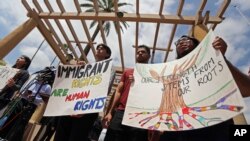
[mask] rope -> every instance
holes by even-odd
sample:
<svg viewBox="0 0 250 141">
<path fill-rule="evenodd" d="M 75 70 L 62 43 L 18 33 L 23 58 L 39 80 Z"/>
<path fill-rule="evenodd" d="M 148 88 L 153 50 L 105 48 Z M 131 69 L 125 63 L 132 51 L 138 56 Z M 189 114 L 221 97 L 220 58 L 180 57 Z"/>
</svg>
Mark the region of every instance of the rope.
<svg viewBox="0 0 250 141">
<path fill-rule="evenodd" d="M 250 26 L 250 23 L 246 16 L 243 14 L 237 5 L 233 5 L 234 8 L 235 6 L 235 8 L 239 13 L 244 20 L 246 21 L 249 26 Z"/>
</svg>

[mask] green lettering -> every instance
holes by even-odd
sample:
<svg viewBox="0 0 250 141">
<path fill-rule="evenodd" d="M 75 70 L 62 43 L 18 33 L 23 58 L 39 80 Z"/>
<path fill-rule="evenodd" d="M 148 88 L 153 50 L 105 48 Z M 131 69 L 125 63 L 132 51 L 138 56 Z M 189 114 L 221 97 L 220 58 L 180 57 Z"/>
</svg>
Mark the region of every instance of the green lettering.
<svg viewBox="0 0 250 141">
<path fill-rule="evenodd" d="M 66 96 L 69 90 L 70 89 L 56 89 L 52 92 L 52 96 L 56 96 L 54 97 L 60 96 L 58 97 L 62 96 Z"/>
</svg>

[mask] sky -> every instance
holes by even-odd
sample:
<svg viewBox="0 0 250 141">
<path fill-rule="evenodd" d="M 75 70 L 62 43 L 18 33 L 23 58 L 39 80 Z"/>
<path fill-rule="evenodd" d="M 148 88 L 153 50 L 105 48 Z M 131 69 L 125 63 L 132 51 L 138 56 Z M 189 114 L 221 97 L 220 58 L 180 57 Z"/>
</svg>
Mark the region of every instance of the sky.
<svg viewBox="0 0 250 141">
<path fill-rule="evenodd" d="M 250 47 L 249 49 L 250 41 L 248 38 L 250 37 L 250 0 L 232 0 L 224 15 L 225 18 L 223 22 L 217 26 L 214 32 L 228 43 L 228 49 L 226 53 L 226 58 L 244 73 L 247 74 L 250 66 Z M 0 0 L 0 39 L 4 38 L 8 34 L 28 19 L 26 10 L 20 0 L 7 0 L 9 1 Z M 32 57 L 35 52 L 44 39 L 38 30 L 35 29 L 27 36 L 6 56 L 5 55 L 4 59 L 10 67 L 15 63 L 17 57 L 23 54 Z M 53 65 L 57 65 L 59 62 L 54 53 L 47 43 L 46 41 L 42 44 L 41 48 L 33 60 L 29 70 L 32 73 L 50 65 L 55 58 Z M 127 48 L 124 51 L 124 60 L 130 60 L 125 62 L 125 67 L 130 67 L 134 65 L 134 57 L 131 57 L 131 53 L 134 54 L 134 49 L 130 46 L 134 44 L 135 23 L 129 23 L 129 28 L 122 33 L 123 46 Z M 152 36 L 147 35 L 154 35 L 155 29 L 155 24 L 140 24 L 139 44 L 147 44 L 153 45 Z M 143 0 L 140 4 L 140 13 L 158 13 L 159 9 L 159 4 L 157 7 L 158 0 Z M 115 64 L 119 64 L 120 56 L 118 48 L 115 48 L 118 43 L 112 40 L 118 40 L 114 30 L 111 30 L 111 32 L 107 39 L 108 44 L 112 47 L 112 58 L 114 58 Z M 166 47 L 166 42 L 162 39 L 170 37 L 169 32 L 171 28 L 169 25 L 160 25 L 159 42 L 157 42 L 157 46 L 162 46 Z M 188 14 L 192 14 L 201 0 L 186 0 L 183 13 Z M 168 14 L 175 13 L 176 0 L 166 0 L 163 13 Z M 207 2 L 208 3 L 206 8 L 211 9 L 215 9 L 221 4 L 222 0 L 212 0 Z M 68 5 L 65 7 L 67 11 L 74 11 L 72 1 L 68 0 L 62 0 L 63 4 Z M 177 35 L 181 36 L 181 34 L 186 32 L 189 28 L 179 26 L 177 31 Z M 128 12 L 135 12 L 135 7 L 129 6 L 121 9 Z M 164 56 L 160 53 L 156 54 L 155 63 L 160 62 Z M 169 61 L 174 60 L 175 58 L 175 50 L 169 55 Z M 135 6 L 135 0 L 120 0 L 120 2 L 128 2 Z M 94 62 L 93 56 L 90 52 L 89 60 Z M 245 113 L 249 115 L 248 122 L 250 124 L 250 110 Z M 87 40 L 85 34 L 79 34 L 82 38 Z M 244 100 L 249 104 L 246 104 L 250 106 L 250 98 Z M 73 26 L 78 27 L 78 23 L 73 22 Z M 100 36 L 95 42 L 101 42 Z M 56 0 L 51 0 L 52 7 Z M 79 4 L 85 1 L 79 0 Z M 216 14 L 212 12 L 209 14 L 213 15 Z M 66 25 L 64 21 L 61 25 Z M 91 34 L 95 29 L 91 29 Z M 174 40 L 178 38 L 176 36 Z"/>
</svg>

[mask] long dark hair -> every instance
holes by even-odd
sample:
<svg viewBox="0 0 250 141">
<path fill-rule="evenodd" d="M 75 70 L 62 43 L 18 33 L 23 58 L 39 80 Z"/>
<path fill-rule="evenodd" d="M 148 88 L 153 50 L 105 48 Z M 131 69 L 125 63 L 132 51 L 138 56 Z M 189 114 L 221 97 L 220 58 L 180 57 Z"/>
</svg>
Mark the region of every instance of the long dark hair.
<svg viewBox="0 0 250 141">
<path fill-rule="evenodd" d="M 25 60 L 25 64 L 22 66 L 23 67 L 19 69 L 27 70 L 29 67 L 31 63 L 31 59 L 27 56 L 26 55 L 23 55 L 19 57 L 23 57 Z M 16 68 L 16 64 L 11 67 Z"/>
<path fill-rule="evenodd" d="M 186 38 L 190 39 L 193 43 L 193 47 L 194 45 L 193 49 L 188 52 L 185 53 L 186 56 L 188 53 L 189 53 L 198 46 L 200 42 L 199 41 L 199 40 L 193 37 L 185 35 L 181 36 L 181 38 L 179 40 L 182 38 Z M 176 51 L 177 56 L 176 59 L 179 59 L 183 57 L 184 56 L 179 56 L 181 55 L 177 53 L 179 52 Z"/>
</svg>

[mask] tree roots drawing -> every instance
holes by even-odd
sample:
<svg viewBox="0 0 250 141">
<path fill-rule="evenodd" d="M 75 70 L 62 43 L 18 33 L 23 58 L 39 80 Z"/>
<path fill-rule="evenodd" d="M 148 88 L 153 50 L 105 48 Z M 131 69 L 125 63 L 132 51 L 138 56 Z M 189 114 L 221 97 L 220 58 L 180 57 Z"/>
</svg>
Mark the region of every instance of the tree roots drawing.
<svg viewBox="0 0 250 141">
<path fill-rule="evenodd" d="M 243 108 L 242 106 L 230 105 L 223 103 L 236 92 L 236 88 L 228 93 L 228 94 L 221 98 L 211 105 L 199 107 L 188 107 L 185 102 L 182 95 L 179 95 L 178 92 L 180 85 L 176 85 L 173 87 L 172 83 L 178 83 L 181 78 L 181 74 L 186 70 L 194 65 L 201 50 L 195 55 L 193 55 L 189 61 L 185 60 L 180 66 L 176 65 L 171 76 L 172 77 L 163 77 L 166 69 L 166 65 L 163 69 L 160 74 L 153 70 L 149 70 L 152 77 L 162 83 L 164 87 L 160 107 L 157 111 L 153 112 L 149 112 L 129 113 L 129 119 L 132 119 L 147 115 L 149 116 L 139 121 L 140 126 L 143 127 L 148 123 L 154 119 L 155 124 L 151 125 L 147 125 L 148 130 L 157 130 L 162 125 L 167 126 L 168 130 L 176 131 L 185 129 L 184 127 L 188 129 L 193 129 L 194 127 L 190 121 L 186 120 L 191 118 L 199 123 L 203 126 L 208 126 L 210 122 L 216 122 L 223 121 L 219 118 L 207 118 L 196 113 L 204 112 L 211 110 L 225 110 L 237 112 L 241 111 Z"/>
<path fill-rule="evenodd" d="M 178 130 L 183 130 L 184 125 L 185 126 L 189 129 L 193 129 L 194 127 L 184 118 L 188 116 L 200 123 L 203 126 L 207 126 L 210 122 L 217 121 L 221 121 L 221 119 L 219 118 L 206 118 L 197 114 L 193 113 L 196 112 L 203 112 L 211 110 L 216 110 L 220 109 L 225 110 L 237 112 L 241 111 L 243 107 L 241 106 L 223 104 L 225 100 L 236 92 L 236 89 L 235 89 L 225 96 L 221 98 L 216 102 L 213 104 L 209 106 L 197 107 L 187 107 L 187 106 L 180 108 L 180 110 L 176 112 L 158 112 L 160 111 L 154 112 L 148 112 L 132 113 L 128 114 L 132 117 L 129 118 L 131 119 L 135 118 L 141 115 L 152 115 L 139 121 L 139 123 L 142 127 L 146 124 L 151 120 L 155 118 L 159 118 L 158 122 L 153 125 L 149 126 L 148 129 L 153 130 L 157 130 L 160 126 L 162 124 L 166 125 L 169 130 L 177 131 Z M 178 116 L 178 121 L 175 121 L 173 118 L 174 115 Z"/>
</svg>

